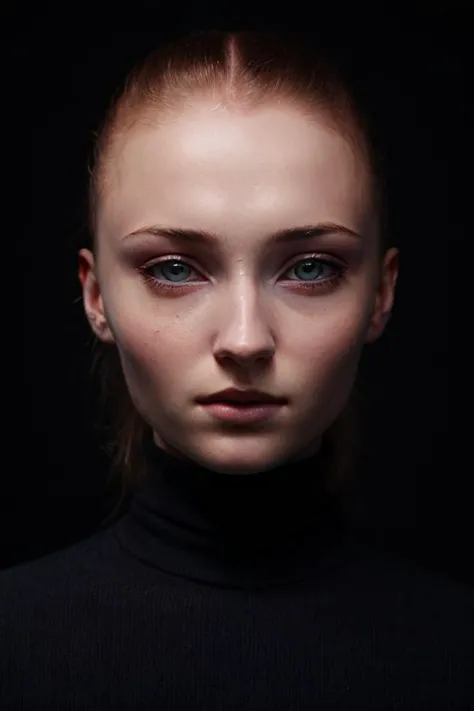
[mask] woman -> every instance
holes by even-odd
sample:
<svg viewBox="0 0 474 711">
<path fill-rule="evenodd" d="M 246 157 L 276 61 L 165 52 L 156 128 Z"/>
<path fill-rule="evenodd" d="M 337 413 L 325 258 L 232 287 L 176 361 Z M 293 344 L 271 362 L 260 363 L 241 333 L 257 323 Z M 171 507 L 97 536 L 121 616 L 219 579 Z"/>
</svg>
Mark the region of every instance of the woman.
<svg viewBox="0 0 474 711">
<path fill-rule="evenodd" d="M 2 573 L 1 708 L 136 709 L 366 709 L 462 709 L 473 705 L 472 624 L 473 600 L 469 591 L 373 554 L 352 538 L 344 514 L 344 498 L 352 473 L 357 436 L 356 383 L 362 348 L 381 337 L 391 314 L 398 272 L 398 250 L 388 242 L 382 164 L 368 120 L 337 71 L 301 43 L 286 36 L 260 32 L 200 32 L 161 47 L 133 72 L 108 112 L 99 135 L 90 184 L 90 244 L 79 251 L 79 275 L 86 317 L 96 340 L 102 392 L 109 409 L 113 470 L 132 494 L 130 509 L 104 530 L 72 547 Z"/>
</svg>

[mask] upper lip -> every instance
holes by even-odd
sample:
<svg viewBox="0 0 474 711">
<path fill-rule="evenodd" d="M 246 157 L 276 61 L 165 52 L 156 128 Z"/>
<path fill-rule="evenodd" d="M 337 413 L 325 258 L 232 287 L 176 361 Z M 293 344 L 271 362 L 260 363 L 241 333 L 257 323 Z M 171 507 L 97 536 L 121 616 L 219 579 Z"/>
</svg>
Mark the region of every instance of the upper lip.
<svg viewBox="0 0 474 711">
<path fill-rule="evenodd" d="M 200 398 L 200 401 L 205 403 L 228 401 L 258 403 L 282 403 L 286 401 L 286 399 L 256 390 L 241 390 L 234 388 L 227 388 L 211 395 Z"/>
</svg>

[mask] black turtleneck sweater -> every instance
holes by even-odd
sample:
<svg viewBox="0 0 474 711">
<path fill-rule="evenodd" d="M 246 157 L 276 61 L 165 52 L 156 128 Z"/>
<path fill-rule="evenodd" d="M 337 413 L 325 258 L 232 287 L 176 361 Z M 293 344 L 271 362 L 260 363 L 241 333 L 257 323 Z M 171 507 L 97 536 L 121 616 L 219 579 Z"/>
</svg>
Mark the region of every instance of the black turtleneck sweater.
<svg viewBox="0 0 474 711">
<path fill-rule="evenodd" d="M 358 542 L 335 501 L 325 495 L 321 475 L 324 449 L 307 460 L 254 475 L 224 475 L 167 454 L 150 440 L 146 443 L 149 472 L 144 485 L 134 494 L 129 511 L 113 525 L 70 547 L 0 572 L 0 710 L 121 711 L 327 711 L 474 710 L 474 591 L 375 552 Z"/>
</svg>

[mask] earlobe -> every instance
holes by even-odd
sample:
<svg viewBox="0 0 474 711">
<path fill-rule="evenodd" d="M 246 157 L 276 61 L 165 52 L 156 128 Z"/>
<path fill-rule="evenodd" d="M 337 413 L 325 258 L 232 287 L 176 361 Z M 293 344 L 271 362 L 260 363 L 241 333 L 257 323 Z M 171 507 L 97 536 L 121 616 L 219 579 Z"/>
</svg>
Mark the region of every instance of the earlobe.
<svg viewBox="0 0 474 711">
<path fill-rule="evenodd" d="M 397 248 L 392 248 L 386 253 L 382 270 L 380 285 L 374 304 L 374 307 L 370 318 L 368 331 L 367 332 L 366 343 L 371 343 L 375 341 L 382 335 L 391 316 L 394 300 L 395 288 L 398 276 L 398 258 L 399 252 Z"/>
<path fill-rule="evenodd" d="M 391 315 L 391 311 L 385 312 L 381 312 L 376 309 L 371 318 L 366 338 L 366 343 L 372 343 L 376 341 L 382 335 L 389 320 Z"/>
<path fill-rule="evenodd" d="M 95 271 L 94 257 L 91 251 L 87 249 L 81 249 L 79 253 L 79 264 L 78 275 L 81 283 L 83 294 L 83 305 L 87 319 L 94 333 L 102 342 L 113 344 L 115 340 L 109 327 L 105 316 L 100 288 Z"/>
<path fill-rule="evenodd" d="M 86 315 L 90 325 L 94 333 L 103 343 L 112 344 L 116 342 L 111 331 L 104 316 L 101 316 L 95 313 L 91 313 L 87 312 Z"/>
</svg>

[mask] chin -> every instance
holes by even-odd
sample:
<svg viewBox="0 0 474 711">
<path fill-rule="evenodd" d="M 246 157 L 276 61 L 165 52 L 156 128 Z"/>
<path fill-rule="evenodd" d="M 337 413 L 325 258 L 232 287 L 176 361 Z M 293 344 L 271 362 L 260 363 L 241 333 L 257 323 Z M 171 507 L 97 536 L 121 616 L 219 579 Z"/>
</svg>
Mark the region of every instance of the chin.
<svg viewBox="0 0 474 711">
<path fill-rule="evenodd" d="M 232 442 L 220 443 L 208 448 L 199 447 L 199 453 L 195 460 L 202 466 L 219 473 L 231 475 L 248 475 L 265 472 L 281 465 L 288 457 L 288 453 L 283 451 L 278 455 L 278 450 L 274 443 L 267 442 L 263 443 L 250 442 L 235 438 Z"/>
</svg>

